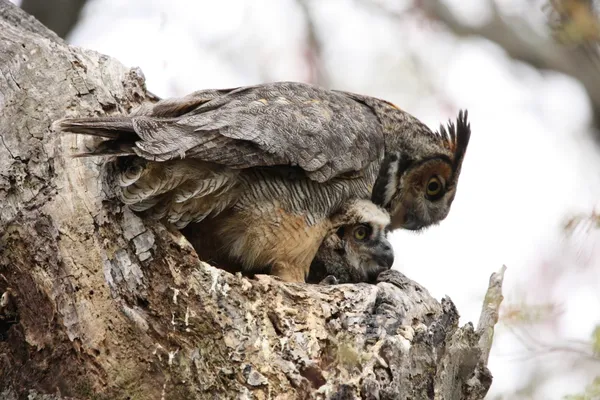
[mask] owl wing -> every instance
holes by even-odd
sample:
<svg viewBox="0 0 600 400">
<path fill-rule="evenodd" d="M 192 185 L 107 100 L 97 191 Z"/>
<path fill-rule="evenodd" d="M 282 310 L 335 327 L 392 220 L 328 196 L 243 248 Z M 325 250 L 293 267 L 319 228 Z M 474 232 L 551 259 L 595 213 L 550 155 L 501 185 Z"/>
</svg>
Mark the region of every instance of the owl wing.
<svg viewBox="0 0 600 400">
<path fill-rule="evenodd" d="M 306 84 L 287 82 L 280 82 L 232 89 L 200 91 L 179 99 L 164 100 L 156 104 L 150 111 L 131 116 L 110 118 L 112 126 L 104 126 L 104 130 L 111 133 L 113 139 L 128 137 L 132 151 L 144 159 L 162 161 L 179 158 L 194 158 L 238 169 L 282 165 L 301 167 L 311 179 L 322 182 L 342 174 L 361 170 L 381 155 L 384 145 L 382 129 L 378 118 L 370 107 L 342 92 L 337 92 Z M 63 121 L 62 130 L 89 134 L 95 128 L 85 123 L 93 119 Z M 96 127 L 102 124 L 95 117 Z M 79 120 L 79 130 L 74 127 Z"/>
</svg>

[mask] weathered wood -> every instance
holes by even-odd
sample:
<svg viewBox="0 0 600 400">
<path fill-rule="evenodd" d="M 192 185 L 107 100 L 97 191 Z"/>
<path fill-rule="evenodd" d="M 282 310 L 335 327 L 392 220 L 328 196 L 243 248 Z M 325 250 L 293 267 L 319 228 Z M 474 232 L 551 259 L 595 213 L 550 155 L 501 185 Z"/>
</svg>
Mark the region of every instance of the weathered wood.
<svg viewBox="0 0 600 400">
<path fill-rule="evenodd" d="M 51 123 L 60 117 L 123 113 L 152 98 L 145 90 L 143 74 L 138 69 L 128 70 L 115 60 L 94 52 L 69 46 L 6 0 L 0 0 L 0 292 L 5 294 L 0 303 L 0 397 L 132 399 L 305 399 L 320 398 L 343 399 L 482 399 L 492 382 L 486 365 L 489 346 L 471 324 L 459 327 L 457 310 L 448 298 L 438 302 L 422 287 L 394 270 L 381 275 L 378 284 L 325 286 L 283 283 L 265 275 L 251 279 L 220 270 L 201 262 L 182 234 L 155 222 L 142 220 L 117 202 L 105 181 L 107 170 L 101 160 L 68 158 L 70 153 L 84 149 L 91 139 L 53 133 Z M 478 329 L 490 333 L 496 320 L 487 318 Z"/>
</svg>

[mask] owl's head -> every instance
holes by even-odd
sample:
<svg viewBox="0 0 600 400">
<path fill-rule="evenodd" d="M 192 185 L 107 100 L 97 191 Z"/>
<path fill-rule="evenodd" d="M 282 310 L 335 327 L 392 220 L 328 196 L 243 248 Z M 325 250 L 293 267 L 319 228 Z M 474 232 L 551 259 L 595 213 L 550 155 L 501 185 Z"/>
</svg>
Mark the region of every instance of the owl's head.
<svg viewBox="0 0 600 400">
<path fill-rule="evenodd" d="M 394 253 L 391 245 L 387 238 L 387 228 L 390 222 L 389 213 L 367 200 L 355 199 L 346 203 L 338 213 L 332 217 L 332 232 L 326 239 L 320 251 L 321 257 L 325 251 L 336 255 L 328 257 L 329 264 L 325 267 L 329 274 L 336 276 L 342 282 L 348 280 L 352 282 L 370 282 L 375 280 L 380 272 L 391 268 L 394 261 Z"/>
<path fill-rule="evenodd" d="M 449 122 L 447 128 L 440 126 L 439 134 L 413 138 L 416 145 L 404 144 L 403 151 L 392 151 L 385 154 L 372 194 L 372 201 L 386 209 L 390 213 L 391 219 L 390 230 L 399 229 L 418 230 L 436 224 L 445 219 L 449 212 L 456 193 L 462 163 L 470 137 L 470 125 L 467 119 L 467 112 L 460 111 L 456 123 Z"/>
</svg>

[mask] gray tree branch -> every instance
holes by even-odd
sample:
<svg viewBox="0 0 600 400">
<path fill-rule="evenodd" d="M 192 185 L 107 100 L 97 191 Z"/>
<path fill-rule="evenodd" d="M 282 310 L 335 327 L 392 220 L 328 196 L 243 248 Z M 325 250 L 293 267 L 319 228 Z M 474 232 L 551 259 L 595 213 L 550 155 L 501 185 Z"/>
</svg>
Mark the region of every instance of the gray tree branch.
<svg viewBox="0 0 600 400">
<path fill-rule="evenodd" d="M 305 21 L 307 33 L 306 38 L 308 64 L 312 71 L 312 83 L 320 85 L 325 87 L 329 87 L 331 82 L 327 69 L 323 62 L 323 45 L 314 20 L 309 0 L 297 0 L 297 4 L 302 11 Z"/>
<path fill-rule="evenodd" d="M 0 2 L 0 260 L 0 397 L 15 399 L 35 398 L 118 399 L 127 398 L 180 399 L 249 398 L 276 399 L 483 399 L 492 381 L 486 364 L 488 345 L 470 323 L 459 327 L 457 310 L 447 297 L 439 303 L 421 286 L 395 271 L 386 272 L 376 284 L 327 286 L 283 283 L 265 275 L 250 279 L 203 264 L 182 234 L 156 222 L 143 220 L 118 203 L 105 182 L 110 169 L 99 159 L 69 158 L 69 154 L 83 150 L 93 139 L 53 133 L 52 122 L 62 117 L 124 113 L 153 98 L 146 91 L 142 72 L 128 69 L 107 56 L 68 45 L 6 0 Z M 484 326 L 487 333 L 493 327 L 493 318 Z M 499 291 L 501 278 L 492 289 Z"/>
<path fill-rule="evenodd" d="M 60 38 L 66 38 L 78 21 L 82 10 L 87 0 L 22 0 L 21 4 L 21 8 L 29 14 L 35 17 L 51 30 L 57 34 Z"/>
<path fill-rule="evenodd" d="M 503 266 L 498 272 L 491 275 L 487 292 L 483 302 L 482 310 L 478 324 L 477 329 L 480 335 L 480 340 L 479 344 L 482 351 L 481 358 L 487 364 L 492 345 L 494 332 L 494 328 L 498 321 L 499 317 L 499 312 L 500 306 L 503 300 L 502 287 L 506 266 Z"/>
<path fill-rule="evenodd" d="M 582 83 L 590 99 L 594 112 L 595 123 L 597 127 L 600 123 L 600 70 L 598 62 L 598 54 L 591 54 L 588 46 L 562 46 L 550 37 L 542 36 L 537 32 L 526 22 L 516 17 L 509 17 L 502 15 L 493 2 L 489 2 L 492 9 L 492 16 L 488 22 L 481 26 L 469 26 L 458 20 L 442 0 L 420 0 L 421 6 L 429 15 L 445 24 L 451 31 L 460 36 L 480 36 L 497 44 L 505 50 L 510 57 L 529 64 L 537 68 L 557 71 L 573 77 Z M 597 135 L 600 135 L 600 130 L 597 129 Z"/>
</svg>

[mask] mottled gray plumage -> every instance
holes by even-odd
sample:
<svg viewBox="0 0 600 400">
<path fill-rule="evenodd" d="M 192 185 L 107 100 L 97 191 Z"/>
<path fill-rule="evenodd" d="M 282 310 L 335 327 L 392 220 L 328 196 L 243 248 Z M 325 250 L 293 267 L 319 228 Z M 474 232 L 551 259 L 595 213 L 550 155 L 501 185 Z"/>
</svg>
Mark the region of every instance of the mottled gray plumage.
<svg viewBox="0 0 600 400">
<path fill-rule="evenodd" d="M 436 134 L 409 114 L 385 101 L 362 95 L 330 90 L 302 83 L 280 82 L 233 89 L 199 91 L 182 98 L 165 100 L 145 106 L 128 116 L 70 119 L 59 120 L 56 126 L 63 131 L 101 136 L 107 139 L 88 155 L 117 155 L 120 173 L 116 177 L 122 200 L 136 210 L 157 218 L 165 218 L 180 229 L 195 223 L 207 224 L 219 239 L 219 247 L 249 270 L 271 265 L 275 274 L 290 280 L 304 280 L 311 262 L 324 237 L 337 228 L 330 218 L 347 202 L 353 199 L 370 199 L 389 211 L 392 218 L 391 228 L 419 229 L 438 222 L 446 217 L 453 199 L 464 152 L 468 143 L 470 131 L 465 115 L 459 115 L 458 124 Z M 425 195 L 431 188 L 440 189 L 434 197 Z"/>
<path fill-rule="evenodd" d="M 238 169 L 279 165 L 289 165 L 301 167 L 313 181 L 324 182 L 347 171 L 360 171 L 380 156 L 384 146 L 383 133 L 378 119 L 371 109 L 340 92 L 331 91 L 310 85 L 294 83 L 278 83 L 238 88 L 227 91 L 199 91 L 180 99 L 164 101 L 153 107 L 146 116 L 142 110 L 137 117 L 125 119 L 119 117 L 96 120 L 99 126 L 91 126 L 89 119 L 65 121 L 63 126 L 75 130 L 81 125 L 80 133 L 99 134 L 103 131 L 114 136 L 115 131 L 137 133 L 135 145 L 131 143 L 130 152 L 148 160 L 163 161 L 180 158 L 194 158 Z"/>
</svg>

